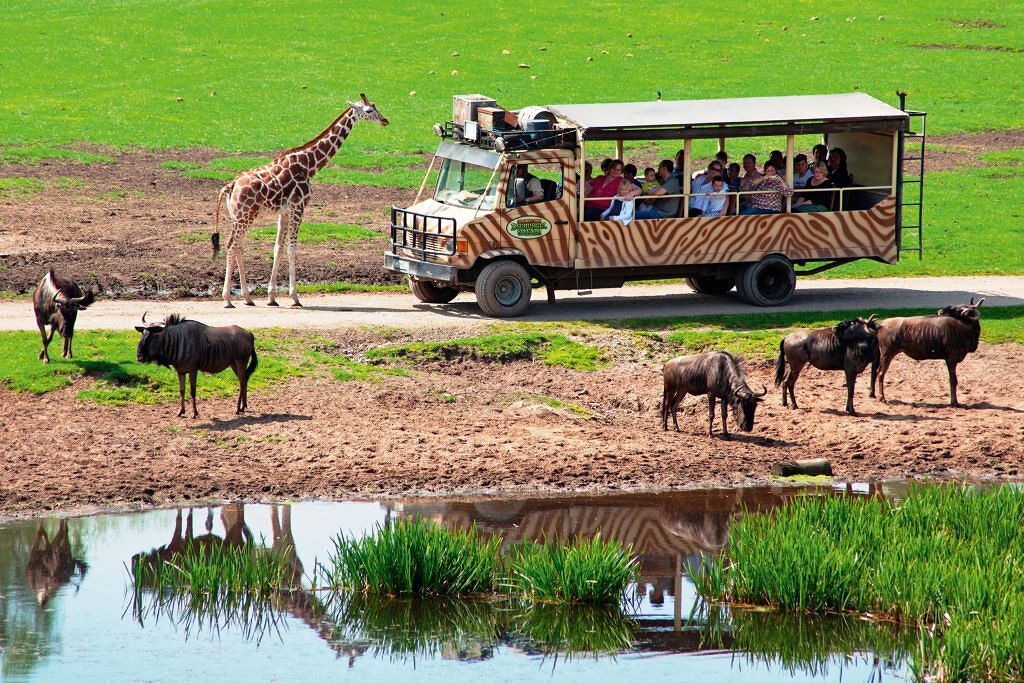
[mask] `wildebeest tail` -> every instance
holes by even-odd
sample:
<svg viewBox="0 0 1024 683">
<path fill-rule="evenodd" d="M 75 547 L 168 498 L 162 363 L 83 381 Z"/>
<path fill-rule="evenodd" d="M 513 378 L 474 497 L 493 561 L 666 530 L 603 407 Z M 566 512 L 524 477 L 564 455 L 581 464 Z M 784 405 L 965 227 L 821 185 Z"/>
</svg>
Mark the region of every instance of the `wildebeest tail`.
<svg viewBox="0 0 1024 683">
<path fill-rule="evenodd" d="M 784 348 L 785 340 L 781 340 L 779 347 L 779 353 L 776 364 L 775 381 L 775 386 L 778 387 L 783 383 L 785 376 L 786 365 Z"/>
<path fill-rule="evenodd" d="M 249 362 L 246 369 L 246 379 L 248 380 L 251 376 L 256 370 L 258 365 L 258 360 L 256 352 L 254 348 L 250 357 Z"/>
<path fill-rule="evenodd" d="M 229 195 L 233 191 L 234 181 L 231 181 L 221 188 L 218 194 L 217 202 L 215 210 L 215 229 L 211 236 L 211 242 L 213 250 L 213 255 L 214 259 L 218 255 L 220 247 L 219 216 L 221 205 L 223 204 L 225 195 Z"/>
</svg>

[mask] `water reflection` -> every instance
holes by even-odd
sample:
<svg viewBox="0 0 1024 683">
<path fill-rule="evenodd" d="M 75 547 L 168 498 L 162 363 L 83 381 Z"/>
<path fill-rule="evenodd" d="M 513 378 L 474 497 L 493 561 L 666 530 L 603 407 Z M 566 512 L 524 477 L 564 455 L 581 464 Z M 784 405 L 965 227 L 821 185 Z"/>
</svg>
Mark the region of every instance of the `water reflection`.
<svg viewBox="0 0 1024 683">
<path fill-rule="evenodd" d="M 481 497 L 336 504 L 242 505 L 167 511 L 0 525 L 0 679 L 55 678 L 75 670 L 88 652 L 159 652 L 151 661 L 189 651 L 211 677 L 222 652 L 233 661 L 248 661 L 255 652 L 287 653 L 300 662 L 278 672 L 317 661 L 315 670 L 330 675 L 329 662 L 356 667 L 366 675 L 383 675 L 406 663 L 474 662 L 476 672 L 499 660 L 505 672 L 512 657 L 537 656 L 560 662 L 566 659 L 648 663 L 627 669 L 634 676 L 660 658 L 695 653 L 736 653 L 734 661 L 725 656 L 721 671 L 731 671 L 736 662 L 832 678 L 830 667 L 850 667 L 848 656 L 866 652 L 878 654 L 880 667 L 904 660 L 917 635 L 857 620 L 820 620 L 783 614 L 704 608 L 691 616 L 696 595 L 686 575 L 697 569 L 704 554 L 722 549 L 733 517 L 770 508 L 795 496 L 828 494 L 828 489 L 767 488 L 732 490 L 505 500 Z M 564 609 L 509 600 L 445 601 L 394 600 L 310 590 L 306 574 L 331 551 L 330 539 L 342 527 L 347 535 L 368 533 L 376 523 L 416 514 L 449 526 L 476 524 L 484 531 L 500 534 L 505 548 L 519 541 L 596 534 L 632 545 L 639 556 L 640 577 L 622 610 Z M 258 552 L 277 553 L 288 560 L 288 579 L 283 589 L 265 599 L 209 603 L 157 594 L 143 586 L 123 603 L 127 567 L 133 562 L 162 563 L 191 547 L 243 546 L 249 542 Z M 900 487 L 872 484 L 844 492 L 901 497 Z M 123 678 L 153 678 L 162 675 L 158 664 L 120 672 Z M 266 677 L 268 671 L 251 664 L 254 678 Z"/>
</svg>

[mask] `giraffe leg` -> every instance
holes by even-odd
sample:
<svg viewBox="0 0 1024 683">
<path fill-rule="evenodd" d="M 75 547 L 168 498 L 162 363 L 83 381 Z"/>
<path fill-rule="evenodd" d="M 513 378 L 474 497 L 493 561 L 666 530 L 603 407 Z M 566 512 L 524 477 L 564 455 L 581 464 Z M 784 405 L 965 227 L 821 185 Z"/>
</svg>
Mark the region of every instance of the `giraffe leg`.
<svg viewBox="0 0 1024 683">
<path fill-rule="evenodd" d="M 246 282 L 246 270 L 245 255 L 242 250 L 242 245 L 239 245 L 239 250 L 237 253 L 237 262 L 239 266 L 239 285 L 242 289 L 242 296 L 246 301 L 246 306 L 255 306 L 256 304 Z"/>
<path fill-rule="evenodd" d="M 272 268 L 270 278 L 268 285 L 268 295 L 267 306 L 279 306 L 276 301 L 277 279 L 286 237 L 289 231 L 287 210 L 284 206 L 279 214 L 278 221 L 278 227 L 276 235 Z"/>
<path fill-rule="evenodd" d="M 289 284 L 289 294 L 293 301 L 293 307 L 301 307 L 297 292 L 295 261 L 295 254 L 297 247 L 298 233 L 301 223 L 306 200 L 308 199 L 308 194 L 302 201 L 294 204 L 291 212 L 288 236 Z"/>
<path fill-rule="evenodd" d="M 222 298 L 225 303 L 225 308 L 235 308 L 231 302 L 231 285 L 233 266 L 235 262 L 234 253 L 234 247 L 232 246 L 227 250 L 226 257 L 226 263 L 225 280 L 222 294 Z"/>
</svg>

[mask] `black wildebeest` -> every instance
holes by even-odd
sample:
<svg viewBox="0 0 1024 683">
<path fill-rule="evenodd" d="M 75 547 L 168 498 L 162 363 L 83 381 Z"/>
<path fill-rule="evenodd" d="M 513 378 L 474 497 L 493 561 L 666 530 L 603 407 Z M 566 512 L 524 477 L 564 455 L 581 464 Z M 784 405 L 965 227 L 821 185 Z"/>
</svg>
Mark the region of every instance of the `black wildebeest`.
<svg viewBox="0 0 1024 683">
<path fill-rule="evenodd" d="M 780 343 L 775 376 L 775 386 L 783 385 L 782 400 L 783 406 L 787 406 L 787 391 L 794 409 L 798 407 L 794 391 L 795 384 L 804 366 L 808 364 L 821 370 L 841 370 L 845 372 L 847 392 L 846 412 L 855 416 L 853 398 L 856 376 L 874 361 L 877 350 L 877 325 L 872 314 L 867 320 L 859 317 L 841 322 L 833 327 L 813 330 L 805 329 L 795 331 L 787 335 Z"/>
<path fill-rule="evenodd" d="M 887 369 L 894 358 L 901 352 L 915 360 L 944 359 L 948 369 L 950 388 L 950 406 L 958 407 L 956 366 L 970 353 L 977 350 L 980 336 L 980 314 L 978 309 L 986 299 L 980 299 L 976 305 L 972 296 L 969 305 L 948 306 L 938 310 L 936 315 L 885 319 L 878 325 L 878 363 L 872 367 L 871 396 L 875 396 L 876 376 L 879 389 L 879 399 L 885 403 L 884 381 Z"/>
<path fill-rule="evenodd" d="M 211 327 L 199 322 L 185 319 L 175 314 L 167 316 L 164 321 L 147 323 L 143 314 L 142 325 L 134 328 L 142 334 L 137 347 L 137 360 L 141 363 L 154 363 L 174 368 L 178 375 L 181 406 L 178 416 L 185 416 L 185 374 L 189 375 L 191 398 L 194 418 L 198 417 L 196 402 L 196 383 L 198 370 L 213 375 L 230 367 L 238 377 L 240 388 L 235 412 L 241 414 L 247 407 L 247 382 L 257 367 L 257 356 L 254 346 L 254 335 L 239 326 Z"/>
<path fill-rule="evenodd" d="M 722 433 L 725 439 L 729 438 L 727 423 L 729 406 L 733 407 L 733 419 L 737 428 L 747 433 L 752 430 L 757 404 L 768 391 L 765 387 L 761 393 L 754 393 L 747 384 L 740 361 L 726 351 L 710 351 L 701 354 L 678 357 L 669 361 L 663 368 L 664 386 L 662 409 L 663 429 L 667 430 L 668 417 L 671 412 L 675 430 L 679 431 L 677 409 L 686 394 L 700 395 L 707 394 L 709 401 L 709 436 L 713 436 L 716 399 L 721 401 Z"/>
<path fill-rule="evenodd" d="M 58 276 L 51 267 L 33 292 L 33 305 L 37 322 L 42 338 L 42 349 L 37 357 L 49 364 L 48 345 L 56 331 L 64 340 L 62 357 L 72 359 L 72 340 L 78 311 L 86 309 L 95 299 L 92 291 L 83 291 L 75 282 Z M 50 331 L 48 336 L 45 327 L 50 325 Z"/>
</svg>

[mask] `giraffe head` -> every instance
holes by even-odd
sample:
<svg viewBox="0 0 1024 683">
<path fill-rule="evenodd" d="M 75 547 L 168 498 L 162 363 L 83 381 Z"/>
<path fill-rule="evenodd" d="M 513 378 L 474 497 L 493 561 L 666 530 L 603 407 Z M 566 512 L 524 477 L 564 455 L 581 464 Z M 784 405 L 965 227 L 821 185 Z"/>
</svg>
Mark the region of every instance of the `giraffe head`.
<svg viewBox="0 0 1024 683">
<path fill-rule="evenodd" d="M 384 116 L 380 114 L 375 105 L 367 99 L 365 93 L 360 93 L 360 102 L 347 102 L 354 113 L 354 120 L 365 120 L 378 123 L 383 126 L 387 126 L 389 122 Z"/>
</svg>

